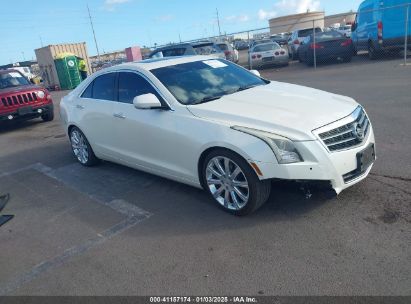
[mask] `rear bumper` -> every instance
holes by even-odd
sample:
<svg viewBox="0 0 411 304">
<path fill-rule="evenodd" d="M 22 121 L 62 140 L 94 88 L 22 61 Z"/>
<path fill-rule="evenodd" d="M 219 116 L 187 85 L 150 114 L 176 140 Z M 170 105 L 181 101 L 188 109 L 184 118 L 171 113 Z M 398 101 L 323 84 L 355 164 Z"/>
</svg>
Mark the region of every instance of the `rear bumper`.
<svg viewBox="0 0 411 304">
<path fill-rule="evenodd" d="M 4 113 L 0 113 L 0 121 L 21 120 L 25 120 L 32 119 L 36 118 L 53 111 L 54 109 L 53 103 L 50 103 L 50 104 L 30 106 L 28 107 L 22 107 L 18 109 L 11 112 Z"/>
<path fill-rule="evenodd" d="M 288 64 L 289 62 L 289 58 L 288 53 L 287 55 L 279 57 L 275 57 L 273 60 L 267 61 L 257 60 L 259 61 L 252 61 L 252 66 L 255 67 L 262 67 L 276 65 L 281 65 Z"/>
</svg>

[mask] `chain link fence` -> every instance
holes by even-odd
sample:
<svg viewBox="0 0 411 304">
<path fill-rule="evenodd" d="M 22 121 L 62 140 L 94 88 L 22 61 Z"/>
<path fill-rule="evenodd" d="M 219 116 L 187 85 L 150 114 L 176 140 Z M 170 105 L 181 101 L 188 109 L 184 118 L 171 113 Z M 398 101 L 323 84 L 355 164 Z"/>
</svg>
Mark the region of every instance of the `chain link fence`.
<svg viewBox="0 0 411 304">
<path fill-rule="evenodd" d="M 357 13 L 351 13 L 355 16 L 355 21 L 349 21 L 333 24 L 324 24 L 325 17 L 284 22 L 273 26 L 198 39 L 189 40 L 183 43 L 192 43 L 205 40 L 220 41 L 227 41 L 233 44 L 239 53 L 239 64 L 251 69 L 255 69 L 273 66 L 287 66 L 291 64 L 305 64 L 310 67 L 316 68 L 323 65 L 365 60 L 387 60 L 401 59 L 404 66 L 408 64 L 411 48 L 411 1 L 409 3 L 376 9 L 362 5 Z M 279 45 L 271 46 L 271 42 L 275 42 Z"/>
</svg>

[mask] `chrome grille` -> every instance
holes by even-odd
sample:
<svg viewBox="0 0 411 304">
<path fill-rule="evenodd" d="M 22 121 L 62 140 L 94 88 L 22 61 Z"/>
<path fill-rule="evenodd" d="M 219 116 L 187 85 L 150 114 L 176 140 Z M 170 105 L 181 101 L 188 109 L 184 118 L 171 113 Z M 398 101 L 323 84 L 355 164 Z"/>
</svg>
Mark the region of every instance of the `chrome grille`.
<svg viewBox="0 0 411 304">
<path fill-rule="evenodd" d="M 319 136 L 324 143 L 331 152 L 333 152 L 351 148 L 359 145 L 366 139 L 369 132 L 370 122 L 364 110 L 360 107 L 353 112 L 352 116 L 354 120 L 351 122 L 326 132 L 320 133 Z"/>
</svg>

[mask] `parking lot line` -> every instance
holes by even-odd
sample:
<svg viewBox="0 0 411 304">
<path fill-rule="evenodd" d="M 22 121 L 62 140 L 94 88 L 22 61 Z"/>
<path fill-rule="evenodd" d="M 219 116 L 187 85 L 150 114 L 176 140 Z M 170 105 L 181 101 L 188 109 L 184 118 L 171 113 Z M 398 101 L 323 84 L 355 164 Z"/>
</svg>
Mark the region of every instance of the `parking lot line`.
<svg viewBox="0 0 411 304">
<path fill-rule="evenodd" d="M 25 273 L 18 275 L 4 284 L 0 286 L 0 296 L 9 294 L 23 285 L 31 281 L 44 273 L 62 265 L 70 259 L 76 256 L 80 255 L 93 248 L 102 244 L 112 238 L 131 228 L 152 216 L 153 214 L 125 201 L 121 199 L 116 199 L 108 201 L 101 200 L 80 191 L 80 192 L 99 204 L 110 208 L 123 216 L 123 220 L 107 228 L 101 232 L 96 233 L 94 237 L 89 238 L 76 245 L 64 250 L 61 254 L 58 254 L 53 257 L 44 260 L 38 263 Z M 63 180 L 57 177 L 53 169 L 40 163 L 36 163 L 29 166 L 12 171 L 0 174 L 0 178 L 8 178 L 19 183 L 18 179 L 14 179 L 13 175 L 32 170 L 55 180 L 59 184 L 63 184 L 65 188 L 79 193 L 79 190 Z M 63 214 L 68 214 L 77 207 L 76 206 L 64 209 Z"/>
</svg>

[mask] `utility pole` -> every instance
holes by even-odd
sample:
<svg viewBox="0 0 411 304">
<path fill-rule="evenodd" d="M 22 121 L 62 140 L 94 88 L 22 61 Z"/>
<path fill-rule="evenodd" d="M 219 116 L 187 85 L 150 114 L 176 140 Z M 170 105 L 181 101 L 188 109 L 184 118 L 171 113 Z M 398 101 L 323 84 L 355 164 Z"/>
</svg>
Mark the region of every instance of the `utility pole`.
<svg viewBox="0 0 411 304">
<path fill-rule="evenodd" d="M 91 15 L 88 4 L 87 3 L 87 8 L 89 17 L 92 30 L 94 39 L 97 52 L 98 59 L 100 62 L 100 55 L 99 51 L 96 37 L 94 28 Z"/>
<path fill-rule="evenodd" d="M 39 35 L 40 43 L 41 43 L 41 47 L 43 47 L 43 43 L 41 35 Z"/>
<path fill-rule="evenodd" d="M 219 36 L 221 36 L 221 33 L 220 22 L 218 9 L 216 8 L 217 23 L 218 25 L 219 32 Z"/>
</svg>

